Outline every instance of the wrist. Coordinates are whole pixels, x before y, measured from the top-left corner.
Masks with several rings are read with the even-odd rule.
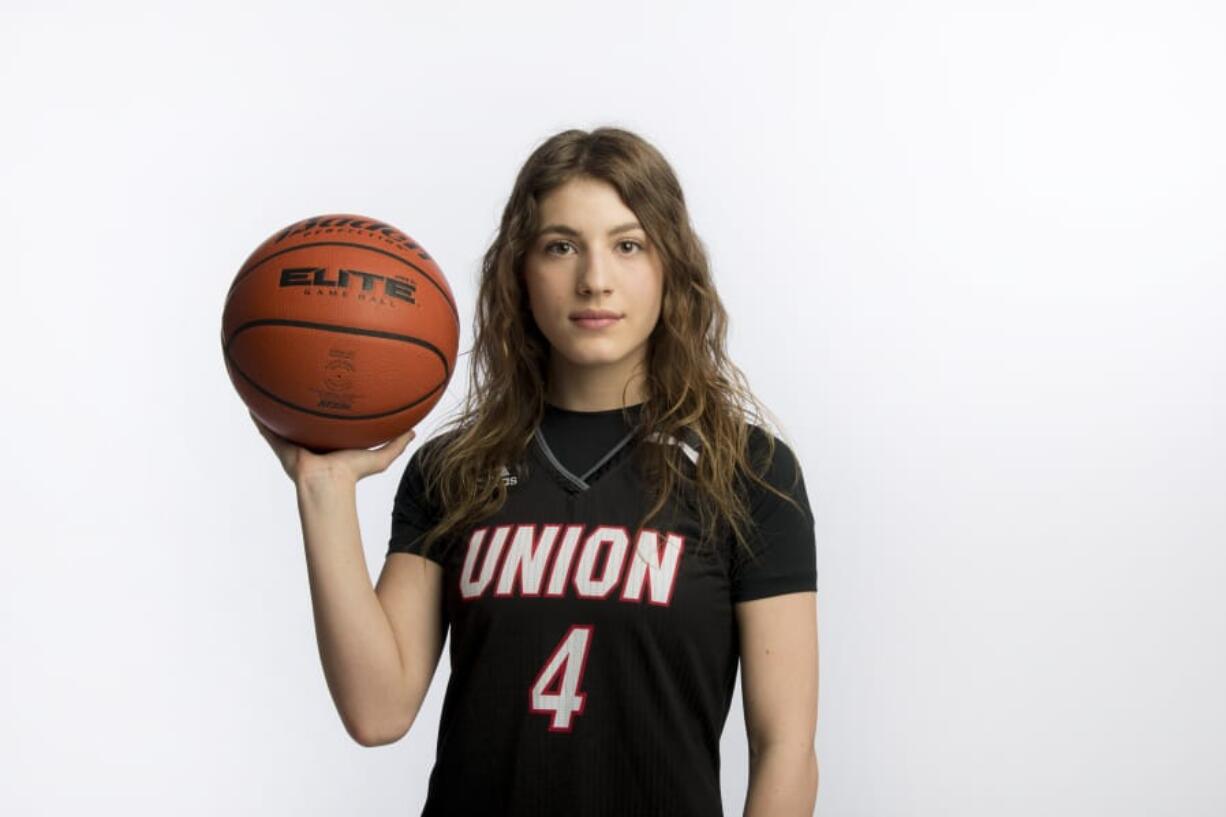
[[[355,489],[357,480],[348,469],[334,466],[330,466],[326,468],[316,469],[308,473],[298,475],[294,481],[299,494],[311,497],[334,494],[338,492],[351,492]]]

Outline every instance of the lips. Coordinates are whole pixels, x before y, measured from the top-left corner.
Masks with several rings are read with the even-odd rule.
[[[586,329],[600,329],[614,324],[621,318],[612,313],[604,313],[602,317],[599,313],[591,313],[598,316],[588,316],[590,313],[577,313],[578,316],[571,316],[572,323],[581,328]]]
[[[589,320],[612,319],[617,319],[621,317],[618,313],[610,310],[584,310],[572,313],[569,317],[573,320]]]

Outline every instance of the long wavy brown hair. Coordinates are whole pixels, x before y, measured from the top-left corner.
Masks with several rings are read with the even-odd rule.
[[[742,372],[729,360],[726,350],[727,314],[713,284],[704,247],[692,227],[683,193],[673,169],[660,152],[641,136],[618,127],[601,127],[588,132],[574,128],[553,135],[537,147],[520,170],[504,210],[497,235],[483,257],[469,364],[469,387],[462,407],[419,452],[430,507],[437,509],[437,521],[422,541],[425,549],[472,521],[492,514],[504,504],[508,489],[495,475],[522,457],[544,412],[550,345],[531,315],[522,275],[522,262],[539,229],[538,203],[553,189],[580,175],[611,183],[663,258],[662,314],[648,341],[645,399],[637,420],[640,434],[653,432],[695,442],[700,454],[690,476],[679,445],[638,446],[646,481],[655,486],[653,506],[640,522],[640,529],[660,512],[670,496],[686,497],[699,517],[705,543],[732,534],[748,556],[753,556],[746,532],[751,521],[745,486],[747,477],[800,508],[795,501],[762,478],[774,454],[778,423],[765,421],[772,414],[752,393]],[[767,430],[765,455],[751,463],[750,423]]]

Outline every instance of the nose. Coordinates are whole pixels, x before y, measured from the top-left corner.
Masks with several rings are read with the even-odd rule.
[[[611,261],[600,251],[595,251],[583,255],[578,265],[577,276],[577,289],[583,295],[594,291],[607,292],[611,290],[612,276]]]

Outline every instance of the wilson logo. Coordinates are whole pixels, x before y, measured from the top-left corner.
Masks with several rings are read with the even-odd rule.
[[[366,218],[339,216],[329,217],[317,216],[293,224],[285,228],[274,240],[278,243],[292,236],[308,237],[323,233],[358,230],[375,235],[399,248],[412,252],[423,260],[432,260],[427,252],[408,236],[386,223]]]

